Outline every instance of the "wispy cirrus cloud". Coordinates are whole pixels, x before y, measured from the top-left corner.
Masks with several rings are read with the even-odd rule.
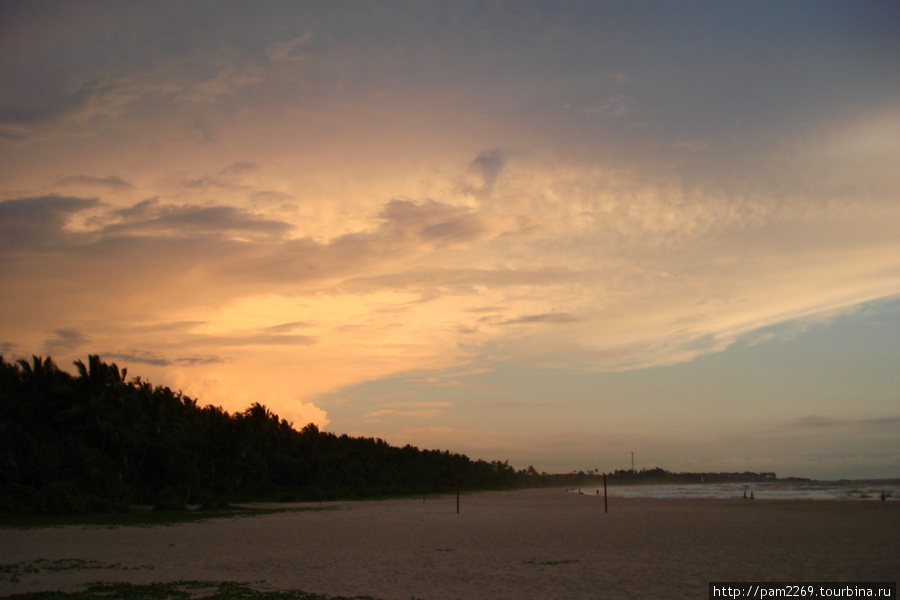
[[[543,324],[541,323],[570,323],[582,320],[575,315],[564,313],[545,313],[543,314],[536,314],[524,315],[503,321],[501,325]]]
[[[97,186],[113,190],[124,189],[133,189],[134,186],[120,177],[115,176],[101,177],[80,175],[63,178],[57,181],[55,185],[62,186],[72,185],[83,186]]]
[[[6,106],[0,107],[0,131],[5,139],[12,141],[44,140],[60,137],[93,135],[96,122],[120,117],[127,109],[147,94],[164,93],[171,90],[170,85],[136,82],[126,78],[100,78],[87,81],[71,93],[57,96],[50,101],[32,105]]]
[[[407,402],[394,402],[379,404],[378,410],[373,411],[365,415],[363,418],[369,421],[376,421],[383,417],[389,416],[394,417],[421,418],[433,418],[440,415],[446,409],[453,407],[453,403],[438,401],[425,402],[421,401],[409,401]]]
[[[315,39],[313,33],[307,31],[301,35],[288,41],[284,41],[274,42],[265,49],[271,61],[303,61],[307,56],[303,49]]]
[[[170,357],[151,351],[144,351],[137,349],[129,349],[122,351],[108,351],[101,354],[102,359],[114,361],[120,361],[127,364],[133,364],[150,365],[162,367],[177,366],[188,366],[217,365],[228,361],[215,355],[199,356],[180,356]]]
[[[128,219],[106,226],[101,233],[106,236],[128,233],[135,235],[149,235],[166,234],[172,236],[209,234],[256,234],[268,236],[280,236],[290,231],[293,227],[287,223],[266,219],[242,209],[229,206],[182,206],[160,205],[157,200],[150,200],[117,212]]]

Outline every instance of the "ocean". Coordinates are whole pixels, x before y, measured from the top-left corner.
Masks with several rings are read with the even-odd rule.
[[[663,484],[621,485],[608,485],[608,496],[624,498],[631,497],[650,498],[743,499],[745,491],[748,500],[752,494],[755,499],[810,500],[840,500],[879,501],[883,492],[887,501],[900,501],[900,479],[876,480],[802,481],[786,481],[739,483]],[[603,497],[603,487],[578,488],[573,492]]]

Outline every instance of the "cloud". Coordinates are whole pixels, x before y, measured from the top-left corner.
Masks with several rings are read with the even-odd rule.
[[[42,102],[18,107],[0,107],[0,130],[10,140],[41,139],[72,135],[84,135],[93,129],[92,123],[100,119],[116,119],[132,104],[146,94],[160,91],[158,86],[132,83],[128,78],[95,79],[84,82],[73,94],[52,98],[48,104],[45,97]]]
[[[153,351],[132,349],[132,350],[104,352],[100,354],[102,359],[116,360],[131,363],[152,365],[157,366],[193,366],[210,365],[226,363],[227,360],[219,356],[212,355],[196,356],[178,356],[171,359]]]
[[[189,206],[157,206],[155,202],[145,202],[129,211],[118,213],[125,216],[134,216],[141,213],[143,218],[110,225],[105,228],[104,233],[109,234],[129,233],[142,235],[155,234],[181,235],[214,234],[251,234],[271,236],[280,236],[294,228],[287,223],[265,219],[241,209],[230,206],[213,206],[209,207]]]
[[[82,347],[90,342],[90,338],[83,333],[73,329],[58,329],[53,332],[56,337],[47,340],[43,343],[47,353],[63,352],[69,352]]]
[[[160,197],[154,197],[146,199],[128,207],[117,209],[112,213],[116,216],[127,221],[133,221],[153,218],[166,209],[160,207]]]
[[[23,249],[59,248],[72,240],[74,236],[63,229],[71,217],[82,211],[99,206],[100,200],[50,195],[48,196],[13,199],[0,202],[0,247]]]
[[[293,197],[286,193],[274,190],[259,190],[251,193],[249,197],[254,206],[275,206],[287,211],[296,209],[296,205],[292,205]]]
[[[145,282],[132,290],[147,289],[147,285],[158,286],[160,290],[181,279],[181,275],[207,273],[212,278],[221,278],[218,283],[195,278],[195,285],[220,285],[230,280],[243,286],[248,282],[302,282],[362,268],[367,261],[404,247],[387,237],[368,234],[353,234],[322,244],[306,240],[284,240],[284,236],[293,229],[290,224],[265,218],[232,206],[163,205],[156,199],[146,200],[124,209],[108,209],[95,221],[109,223],[90,230],[67,231],[65,227],[72,217],[88,209],[102,208],[98,200],[69,197],[48,196],[8,200],[0,203],[0,220],[5,258],[10,266],[27,264],[27,252],[66,251],[41,266],[46,275],[71,268],[83,270],[78,261],[87,260],[96,267],[83,282],[103,287],[102,278],[113,277],[120,281]],[[147,276],[161,274],[165,279],[154,281]],[[173,270],[164,269],[168,266],[178,266]]]
[[[306,58],[306,54],[303,49],[315,38],[311,32],[305,32],[300,36],[286,42],[282,41],[272,43],[265,49],[271,61],[301,61]]]
[[[219,364],[229,362],[225,359],[215,355],[206,355],[202,356],[177,357],[172,360],[172,363],[177,365],[192,366]]]
[[[228,334],[197,336],[191,339],[186,340],[187,342],[205,347],[230,348],[249,346],[306,346],[316,344],[318,340],[315,336],[288,334],[273,332],[238,331]]]
[[[104,178],[85,176],[71,176],[58,181],[56,185],[66,185],[95,186],[104,187],[112,190],[127,189],[134,189],[133,185],[119,177],[111,176]]]
[[[687,188],[677,180],[596,166],[550,162],[533,153],[510,163],[511,150],[482,151],[470,164],[492,188],[492,205],[475,204],[456,186],[452,172],[439,199],[360,199],[358,206],[366,209],[337,236],[303,237],[300,232],[315,231],[296,215],[273,217],[225,203],[175,204],[156,196],[125,207],[108,207],[87,199],[12,200],[0,206],[0,211],[38,216],[41,206],[52,218],[34,216],[29,225],[68,254],[43,267],[46,276],[79,272],[78,261],[96,266],[78,280],[79,287],[102,286],[105,277],[130,290],[112,310],[170,310],[225,306],[244,298],[269,294],[296,295],[317,304],[321,296],[358,307],[336,331],[401,332],[411,338],[393,340],[399,347],[415,338],[410,318],[448,349],[450,363],[467,354],[486,352],[494,340],[516,332],[516,351],[532,357],[558,355],[564,362],[606,370],[683,362],[727,347],[742,335],[775,323],[848,307],[879,296],[896,261],[891,259],[891,208],[875,204],[847,219],[832,214],[833,205],[764,196],[723,196],[715,186]],[[300,318],[317,325],[305,335],[275,338],[262,331],[221,334],[222,343],[233,345],[321,345],[332,320]],[[241,179],[262,174],[260,161],[235,161],[199,180],[198,189],[247,191]],[[93,228],[65,229],[68,218],[91,209]],[[24,271],[23,254],[6,263]],[[368,294],[379,295],[378,303],[359,301]],[[823,223],[836,234],[822,238]],[[391,314],[396,321],[377,323]]]
[[[440,409],[452,408],[454,404],[450,402],[440,401],[410,401],[406,402],[395,402],[379,404],[379,409],[365,414],[363,418],[370,421],[380,419],[387,416],[424,418],[434,418],[440,416],[444,411]]]
[[[146,364],[158,366],[168,366],[174,364],[173,360],[164,357],[157,353],[151,351],[133,350],[127,350],[119,352],[112,352],[108,351],[101,354],[101,358],[105,360],[119,361],[131,364]]]
[[[247,174],[253,174],[259,172],[261,166],[257,163],[252,161],[238,161],[221,170],[221,174],[225,175],[240,176]]]
[[[814,432],[821,431],[826,432],[830,435],[835,432],[842,431],[846,433],[862,430],[874,431],[878,430],[895,429],[900,423],[900,415],[896,416],[869,418],[843,418],[827,417],[816,413],[788,421],[787,427],[801,431]]]
[[[381,405],[385,408],[398,409],[439,408],[449,408],[454,406],[454,403],[443,401],[406,401],[404,402],[396,402],[388,403]]]
[[[499,324],[506,325],[537,324],[549,323],[556,324],[577,322],[583,320],[575,315],[566,313],[547,313],[543,314],[525,315],[503,321]]]
[[[462,185],[463,192],[472,194],[481,197],[490,196],[504,169],[509,159],[519,153],[509,150],[496,148],[480,152],[470,163]]]
[[[319,342],[315,336],[288,333],[304,324],[292,323],[272,327],[261,327],[249,329],[236,329],[214,333],[205,333],[194,331],[195,327],[159,328],[143,328],[144,338],[156,340],[158,350],[154,352],[133,350],[106,352],[109,356],[129,357],[137,361],[150,364],[174,364],[189,365],[224,363],[224,358],[218,354],[206,355],[179,356],[180,348],[195,348],[216,349],[217,352],[254,346],[273,347],[311,346]],[[167,338],[177,334],[177,343],[167,342]]]
[[[430,200],[421,203],[405,200],[394,199],[387,203],[379,217],[385,221],[386,233],[401,239],[416,239],[437,244],[451,244],[469,242],[477,239],[491,230],[482,216],[468,209],[454,206]]]
[[[296,429],[301,429],[310,423],[315,424],[318,428],[323,429],[331,423],[326,411],[312,403],[296,402],[289,401],[287,402],[279,402],[278,405],[285,408],[279,408],[279,415],[293,424]]]
[[[429,269],[408,269],[397,272],[390,272],[379,275],[355,277],[347,279],[341,286],[344,290],[356,293],[378,290],[408,290],[426,294],[438,290],[444,295],[451,294],[468,295],[477,294],[480,287],[493,289],[516,286],[545,286],[569,284],[595,276],[589,272],[581,272],[561,267],[531,269],[526,267],[515,269],[443,268],[437,267]],[[488,307],[468,308],[466,312],[502,312],[504,307]]]
[[[178,93],[178,98],[182,101],[199,105],[208,105],[221,102],[223,98],[233,95],[247,88],[256,86],[264,81],[264,75],[259,66],[252,64],[240,64],[232,63],[222,65],[213,77],[204,80],[191,82]]]
[[[635,101],[633,97],[623,94],[616,94],[610,96],[601,102],[584,109],[584,111],[587,115],[602,114],[610,114],[618,118],[624,117],[632,112]]]
[[[295,329],[308,327],[310,325],[308,323],[300,322],[290,322],[266,328],[266,331],[279,334],[292,331]]]

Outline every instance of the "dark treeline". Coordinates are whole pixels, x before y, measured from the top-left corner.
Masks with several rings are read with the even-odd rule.
[[[311,423],[299,430],[257,402],[241,413],[232,414],[215,405],[200,406],[196,400],[165,387],[153,385],[139,377],[127,379],[127,371],[91,355],[86,363],[76,360],[76,376],[59,369],[49,357],[9,363],[0,355],[0,512],[30,512],[53,513],[124,510],[132,504],[149,504],[158,508],[175,509],[191,504],[214,506],[230,501],[255,500],[307,501],[448,492],[454,490],[458,479],[465,490],[507,489],[525,487],[573,487],[602,485],[603,474],[597,471],[556,474],[539,473],[532,467],[518,471],[504,462],[476,460],[446,451],[391,446],[383,440],[326,433]],[[775,479],[774,473],[674,474],[658,468],[638,471],[617,471],[608,476],[610,483],[753,481]]]
[[[465,489],[493,489],[514,486],[517,473],[505,463],[478,461],[447,451],[423,450],[410,446],[394,447],[382,440],[321,432],[313,423],[298,430],[262,405],[254,404],[243,412],[231,414],[217,406],[199,406],[197,401],[167,387],[154,386],[138,377],[128,380],[125,370],[91,355],[86,363],[76,361],[76,376],[59,369],[50,358],[10,363],[0,357],[0,511],[71,512],[121,510],[132,504],[151,504],[160,508],[177,508],[189,503],[208,505],[246,499],[311,500],[445,492],[455,489],[458,475]]]
[[[598,470],[580,471],[562,474],[535,473],[532,467],[525,471],[516,472],[517,485],[531,487],[564,487],[569,488],[592,487],[602,487],[605,479],[608,485],[676,484],[723,483],[746,483],[779,481],[775,472],[704,472],[700,473],[682,472],[671,472],[658,467],[649,469],[631,470],[620,469],[606,474]],[[787,481],[809,481],[801,478],[788,478]]]
[[[713,472],[693,473],[689,472],[673,473],[657,467],[652,469],[630,470],[618,470],[608,476],[608,480],[617,484],[634,484],[695,483],[764,482],[778,480],[775,472]]]

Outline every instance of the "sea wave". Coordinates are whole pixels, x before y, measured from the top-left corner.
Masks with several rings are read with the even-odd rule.
[[[611,497],[619,497],[685,499],[766,499],[801,500],[843,500],[876,501],[881,500],[883,493],[885,501],[900,501],[900,479],[883,480],[798,481],[786,481],[739,483],[663,484],[609,485],[607,494]],[[603,488],[591,488],[571,490],[578,493],[603,497]]]

